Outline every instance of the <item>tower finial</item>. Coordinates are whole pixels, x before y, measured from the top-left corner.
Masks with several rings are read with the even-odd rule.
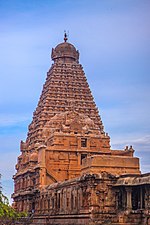
[[[66,31],[64,31],[64,40],[66,43],[68,39],[67,36]]]

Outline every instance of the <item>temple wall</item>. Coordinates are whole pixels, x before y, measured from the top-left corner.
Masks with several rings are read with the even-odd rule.
[[[134,209],[141,210],[147,210],[148,216],[150,203],[149,190],[149,186],[150,180],[139,179],[137,184],[126,185],[129,180],[121,177],[121,175],[126,174],[132,174],[136,176],[140,175],[139,164],[139,159],[133,156],[135,150],[131,147],[126,146],[124,150],[110,150],[110,137],[104,130],[103,124],[91,92],[84,72],[82,67],[79,63],[79,53],[73,45],[67,42],[66,35],[64,42],[57,45],[52,51],[52,59],[54,63],[48,71],[46,80],[36,109],[33,114],[33,119],[29,127],[26,141],[21,141],[20,146],[21,153],[16,164],[16,173],[14,176],[15,190],[12,196],[14,200],[14,207],[19,211],[26,211],[33,217],[33,221],[32,225],[74,225],[104,225],[108,224],[117,225],[123,225],[128,221],[130,225],[135,222],[135,225],[150,225],[142,220],[146,213],[141,211],[135,215]],[[135,201],[137,196],[139,202]],[[131,182],[131,177],[128,177]]]
[[[45,220],[44,225],[48,220],[47,224],[89,224],[93,221],[98,220],[105,221],[109,216],[110,212],[113,218],[115,214],[116,202],[115,195],[112,189],[112,185],[115,179],[112,175],[112,177],[106,173],[99,175],[87,175],[71,180],[55,184],[50,185],[41,190],[34,198],[35,199],[34,204],[34,212],[35,224],[38,224],[38,220],[44,216]]]
[[[82,167],[82,174],[91,173],[97,173],[105,171],[114,175],[129,174],[140,174],[139,165],[139,159],[135,157],[118,156],[106,155],[95,155],[97,156],[92,156],[87,158],[83,160]]]

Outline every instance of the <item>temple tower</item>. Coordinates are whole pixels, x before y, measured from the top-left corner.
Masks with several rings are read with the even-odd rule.
[[[47,122],[54,116],[61,113],[68,111],[74,111],[85,115],[89,117],[99,129],[102,134],[104,133],[103,126],[102,122],[100,117],[86,78],[82,67],[79,63],[79,53],[73,45],[67,42],[66,37],[63,43],[57,45],[56,48],[52,49],[51,57],[54,62],[47,74],[46,82],[45,82],[41,96],[37,107],[34,113],[33,120],[29,127],[29,130],[27,140],[27,144],[30,145],[43,142],[41,135],[43,129]]]
[[[34,208],[35,201],[33,199],[38,192],[44,187],[51,184],[61,182],[79,177],[83,174],[92,173],[98,173],[104,171],[117,175],[129,173],[134,174],[139,174],[139,162],[137,158],[133,157],[134,149],[130,148],[123,151],[119,150],[113,151],[110,148],[110,137],[104,132],[104,128],[82,67],[79,63],[79,53],[73,45],[67,42],[67,38],[65,34],[64,42],[59,44],[52,50],[51,57],[54,62],[48,72],[46,80],[36,109],[33,115],[33,119],[29,127],[26,142],[21,141],[20,148],[21,152],[16,167],[17,172],[14,176],[15,188],[13,196],[16,206],[19,211],[29,211]]]

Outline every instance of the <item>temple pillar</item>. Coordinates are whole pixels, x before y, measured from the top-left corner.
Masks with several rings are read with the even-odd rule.
[[[81,157],[80,153],[77,153],[78,163],[79,168],[81,164]]]
[[[46,146],[45,145],[41,145],[40,147],[39,145],[38,152],[39,150],[38,159],[38,164],[40,168],[40,185],[46,185],[46,160],[45,162],[46,158],[45,151]]]
[[[140,206],[139,206],[141,210],[143,207],[143,194],[142,185],[140,188]]]
[[[145,186],[145,209],[148,210],[150,209],[150,190],[149,186]]]
[[[64,210],[63,209],[63,190],[61,190],[60,195],[60,211]]]
[[[132,192],[132,188],[130,187],[126,187],[125,191],[126,189],[126,196],[127,198],[126,207],[129,211],[130,210],[132,209],[132,200],[131,196]]]
[[[54,198],[54,209],[57,209],[57,193],[56,190],[53,196],[54,196],[53,200]]]
[[[81,186],[78,193],[79,193],[79,208],[81,209],[83,206],[83,188]]]
[[[57,208],[60,212],[61,204],[61,196],[60,192],[57,192]]]
[[[79,202],[78,195],[78,190],[75,190],[74,188],[72,195],[73,193],[73,206],[72,207],[73,209],[78,211],[79,205],[78,207]]]
[[[63,199],[63,209],[65,213],[67,207],[66,206],[66,202],[67,196],[66,189],[64,190]]]
[[[81,207],[82,201],[81,200],[81,196],[82,192],[81,187],[78,191],[78,209],[82,208]]]

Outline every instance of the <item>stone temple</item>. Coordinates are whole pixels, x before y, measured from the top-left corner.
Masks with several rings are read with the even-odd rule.
[[[16,164],[16,173],[13,178],[14,180],[14,192],[12,196],[14,200],[13,206],[19,211],[25,211],[33,215],[33,225],[90,225],[98,224],[103,225],[109,224],[116,225],[150,225],[150,174],[141,174],[139,166],[139,159],[135,157],[133,148],[126,146],[124,150],[112,150],[110,144],[110,137],[104,131],[103,124],[88,84],[82,65],[79,64],[79,53],[73,45],[67,42],[67,37],[65,34],[64,42],[57,45],[52,51],[51,55],[53,63],[47,74],[47,77],[36,109],[33,115],[33,120],[29,126],[26,141],[21,141],[20,146],[21,153]]]

